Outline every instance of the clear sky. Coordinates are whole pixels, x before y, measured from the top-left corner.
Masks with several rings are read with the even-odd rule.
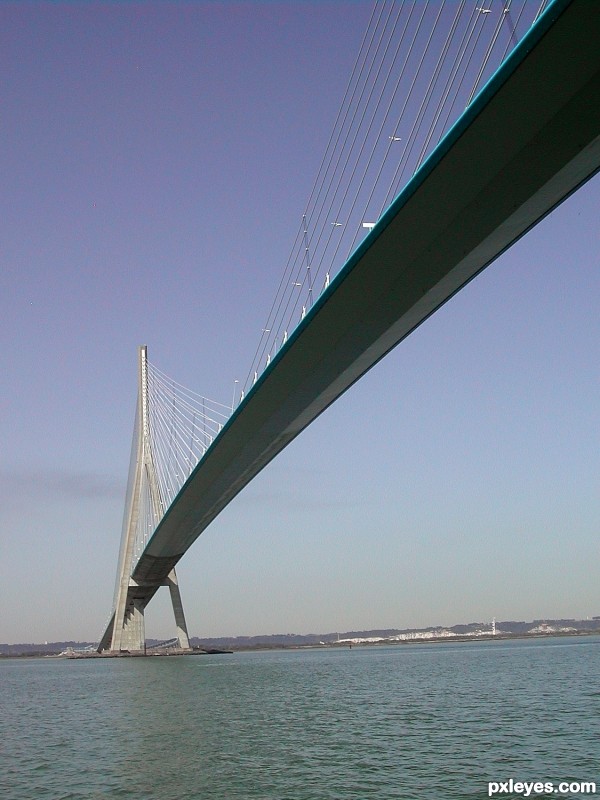
[[[112,603],[135,406],[137,345],[147,343],[151,362],[193,390],[229,404],[235,380],[245,378],[373,7],[370,2],[44,3],[0,3],[0,359],[2,379],[0,457],[0,642],[98,639]],[[177,568],[191,636],[202,636],[426,626],[476,620],[575,617],[600,614],[597,580],[600,452],[598,439],[600,339],[599,206],[600,182],[590,182],[466,288],[337,402],[251,483],[198,540]],[[147,635],[167,638],[174,632],[166,597],[157,597],[147,609]]]

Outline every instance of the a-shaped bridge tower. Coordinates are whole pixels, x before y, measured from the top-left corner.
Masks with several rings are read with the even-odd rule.
[[[136,582],[132,575],[142,550],[163,516],[180,486],[221,427],[226,415],[222,410],[211,408],[210,400],[177,397],[175,385],[167,382],[166,378],[148,364],[146,345],[138,348],[138,396],[119,560],[112,615],[100,644],[100,650],[135,653],[145,651],[145,635],[144,614],[146,606],[161,585],[168,587],[174,612],[178,645],[183,651],[190,648],[187,627],[175,567],[171,569],[167,576],[152,584]]]
[[[146,606],[158,587],[154,587],[150,596],[147,588],[138,586],[131,576],[136,556],[148,530],[153,531],[164,513],[165,503],[159,483],[150,426],[147,347],[141,346],[138,351],[138,397],[127,494],[125,508],[121,546],[112,619],[104,635],[102,650],[138,652],[145,650],[145,635],[144,612]],[[173,567],[165,581],[170,591],[180,648],[189,649],[189,638],[175,569]]]
[[[168,587],[174,612],[178,645],[181,650],[189,649],[189,639],[174,561],[161,571],[145,569],[142,576],[139,571],[149,541],[188,478],[229,419],[232,409],[191,391],[169,378],[148,361],[147,346],[139,346],[138,351],[138,394],[116,583],[111,614],[99,645],[99,651],[139,653],[145,651],[145,635],[144,616],[145,608],[161,586]]]

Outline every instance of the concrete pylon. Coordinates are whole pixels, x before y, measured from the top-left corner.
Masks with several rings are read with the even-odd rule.
[[[190,649],[189,639],[178,582],[174,567],[167,579],[167,584],[169,588],[175,619],[178,640],[180,648],[185,649]]]
[[[127,502],[126,515],[117,582],[115,611],[110,638],[110,651],[139,653],[145,651],[145,631],[144,610],[156,590],[157,586],[139,585],[131,578],[134,555],[134,550],[140,515],[142,491],[148,491],[155,523],[163,516],[164,510],[155,468],[149,422],[147,346],[140,346],[138,350],[138,399],[136,423],[137,441],[133,443],[136,451],[133,481]],[[164,584],[168,586],[172,602],[179,645],[183,649],[189,649],[189,639],[176,572],[174,567]],[[100,644],[108,644],[108,630]]]

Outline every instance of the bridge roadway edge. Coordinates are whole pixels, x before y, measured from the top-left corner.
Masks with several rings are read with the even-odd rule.
[[[134,571],[132,593],[149,601],[172,567],[220,512],[287,444],[406,336],[600,168],[600,52],[600,7],[583,0],[558,0],[544,14],[544,27],[528,34],[367,237],[258,380],[187,481],[156,530]]]

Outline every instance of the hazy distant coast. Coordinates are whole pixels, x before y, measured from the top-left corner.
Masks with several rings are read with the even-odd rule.
[[[293,633],[250,636],[205,638],[193,637],[189,641],[193,648],[208,650],[282,649],[286,648],[414,643],[432,641],[459,641],[489,638],[508,638],[553,635],[580,635],[600,633],[600,615],[584,620],[564,619],[552,620],[476,622],[451,626],[438,626],[416,629],[380,629],[364,631],[333,632],[322,634],[297,634]],[[70,648],[78,649],[94,644],[90,642],[61,641],[59,642],[0,644],[0,657],[30,656],[58,654]],[[148,647],[158,644],[158,640],[148,639]]]

